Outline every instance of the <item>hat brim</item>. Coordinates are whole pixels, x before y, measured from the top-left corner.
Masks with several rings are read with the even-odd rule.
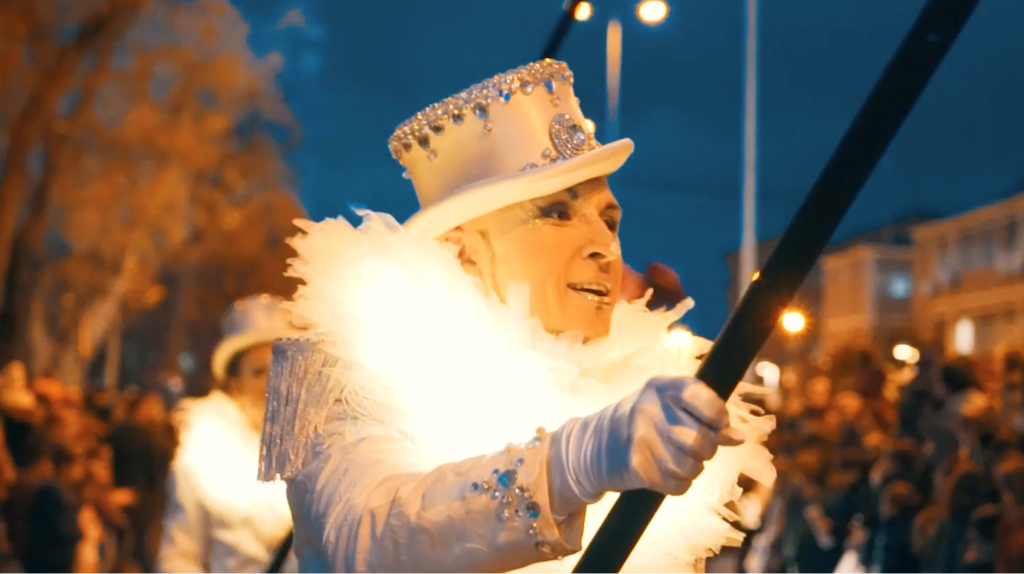
[[[633,152],[634,144],[629,138],[616,141],[574,158],[525,171],[504,175],[468,185],[437,204],[428,207],[413,215],[404,225],[409,230],[432,238],[436,238],[466,222],[513,204],[553,194],[588,180],[612,174],[619,169]]]
[[[211,361],[211,369],[215,381],[219,383],[225,380],[227,373],[227,368],[231,361],[236,355],[258,345],[272,343],[278,339],[297,335],[301,332],[297,330],[277,328],[273,329],[259,329],[245,332],[223,339],[214,350]]]

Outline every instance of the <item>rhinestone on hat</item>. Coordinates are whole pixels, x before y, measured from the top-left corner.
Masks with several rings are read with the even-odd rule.
[[[560,113],[555,115],[550,124],[550,133],[552,141],[559,154],[564,158],[568,159],[582,154],[592,149],[593,140],[588,131],[580,125],[568,113]]]
[[[548,93],[553,94],[557,82],[572,85],[575,80],[566,63],[550,59],[545,59],[497,75],[429,107],[398,126],[389,140],[389,147],[393,157],[401,163],[403,154],[412,152],[417,146],[428,153],[434,152],[431,159],[438,157],[431,142],[434,137],[443,137],[447,124],[462,126],[468,117],[475,117],[483,122],[481,128],[488,132],[492,131],[489,121],[491,106],[505,104],[518,95],[531,96],[536,85],[543,85]]]

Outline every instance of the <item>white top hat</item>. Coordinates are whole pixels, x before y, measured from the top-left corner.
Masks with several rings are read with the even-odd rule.
[[[404,224],[409,229],[435,238],[468,221],[512,204],[552,194],[587,180],[611,174],[620,168],[633,151],[633,141],[623,139],[601,146],[588,129],[573,88],[573,75],[565,63],[547,59],[496,76],[431,106],[399,126],[389,142],[392,155],[406,168],[422,208]]]
[[[291,314],[282,307],[283,298],[264,294],[242,298],[235,302],[222,319],[222,339],[214,351],[211,366],[215,381],[220,382],[226,378],[228,365],[237,354],[257,345],[271,343],[277,339],[300,334],[302,331],[294,326],[291,320]]]

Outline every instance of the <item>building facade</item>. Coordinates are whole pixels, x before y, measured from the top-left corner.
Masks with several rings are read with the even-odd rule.
[[[825,355],[830,355],[841,349],[850,347],[874,349],[885,352],[897,343],[913,338],[911,314],[912,310],[911,298],[913,286],[912,271],[913,248],[905,244],[864,242],[828,254],[822,258],[822,301],[820,313],[820,348]]]
[[[1013,197],[953,217],[916,226],[913,230],[914,245],[913,272],[916,284],[912,301],[918,337],[944,352],[947,356],[996,354],[1003,348],[1024,348],[1024,210],[1024,192]]]
[[[805,317],[805,327],[795,334],[778,327],[762,349],[761,356],[774,362],[784,364],[831,357],[835,352],[846,347],[865,348],[887,353],[896,342],[915,339],[911,321],[914,278],[912,264],[914,253],[911,243],[911,227],[929,219],[925,216],[914,216],[879,228],[834,245],[820,258],[799,290],[790,307]],[[739,255],[735,251],[727,256],[727,264],[733,279],[728,294],[730,310],[736,305],[736,272]],[[764,264],[777,242],[776,238],[759,243],[759,267]]]

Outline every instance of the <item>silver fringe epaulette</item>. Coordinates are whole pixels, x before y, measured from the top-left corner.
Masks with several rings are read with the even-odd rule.
[[[314,338],[287,338],[275,342],[266,395],[266,410],[262,433],[258,480],[265,482],[291,478],[301,469],[305,462],[316,434],[320,431],[329,409],[339,393],[340,380],[336,375],[338,360],[320,349]]]

